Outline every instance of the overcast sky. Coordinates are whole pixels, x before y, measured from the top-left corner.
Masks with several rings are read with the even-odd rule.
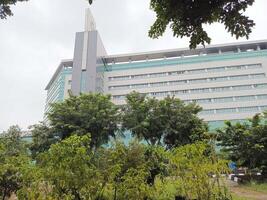
[[[46,93],[44,89],[49,80],[57,67],[61,59],[68,59],[73,57],[74,38],[75,32],[84,30],[84,14],[85,10],[88,6],[86,0],[29,0],[29,2],[23,3],[19,3],[13,8],[14,16],[4,20],[0,20],[0,131],[6,130],[11,125],[19,124],[24,130],[30,125],[42,120],[44,111]],[[97,27],[99,31],[108,54],[114,54],[174,48],[179,48],[188,46],[188,39],[173,38],[170,30],[161,38],[157,40],[148,39],[147,33],[155,18],[154,14],[149,8],[149,0],[96,0],[91,9],[95,19]],[[267,18],[266,14],[267,0],[256,0],[256,3],[246,12],[250,17],[255,20],[256,26],[251,35],[249,40],[267,39]],[[237,41],[228,34],[222,25],[216,24],[206,28],[212,39],[212,44],[216,44]]]

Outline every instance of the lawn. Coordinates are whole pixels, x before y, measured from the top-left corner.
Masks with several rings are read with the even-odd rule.
[[[248,184],[242,186],[243,188],[247,188],[247,189],[259,192],[266,193],[267,195],[267,182],[263,183],[252,182]]]

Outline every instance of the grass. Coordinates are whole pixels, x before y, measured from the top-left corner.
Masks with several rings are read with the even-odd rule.
[[[233,200],[252,200],[247,198],[236,196],[238,195],[232,194]]]
[[[243,185],[242,187],[245,188],[255,191],[260,192],[267,194],[267,182],[263,183],[251,182],[251,183]]]

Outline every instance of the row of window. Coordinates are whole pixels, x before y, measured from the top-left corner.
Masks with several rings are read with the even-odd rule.
[[[190,94],[199,93],[221,92],[230,91],[248,90],[255,89],[267,88],[267,84],[265,83],[261,84],[244,85],[230,86],[221,87],[203,88],[199,88],[195,89],[183,90],[170,91],[154,92],[149,93],[145,94],[154,97],[165,97],[169,95],[173,96],[174,95]],[[113,99],[118,100],[122,100],[127,96],[125,95],[115,95],[114,94]]]
[[[267,105],[265,106],[259,106],[243,107],[230,108],[218,109],[214,109],[204,110],[200,112],[200,115],[204,115],[219,114],[226,114],[235,113],[252,112],[261,112],[267,109]]]
[[[119,76],[109,77],[109,81],[117,81],[135,79],[143,79],[159,77],[171,76],[175,76],[183,74],[193,74],[208,73],[221,72],[231,70],[241,70],[248,69],[261,68],[262,66],[262,65],[258,63],[256,64],[237,65],[231,66],[225,66],[210,68],[197,69],[187,70],[174,71],[166,72],[154,73],[144,74],[140,74],[123,76]]]
[[[240,96],[227,97],[213,98],[200,99],[188,100],[183,101],[186,103],[190,103],[195,102],[199,104],[216,103],[221,103],[234,102],[251,101],[258,100],[262,100],[267,99],[267,94],[261,94],[263,95],[258,95]]]
[[[175,85],[190,84],[195,84],[211,82],[230,81],[240,80],[255,79],[264,78],[266,74],[262,73],[258,73],[256,74],[240,75],[234,76],[230,76],[214,77],[210,78],[192,79],[184,80],[168,81],[151,83],[133,84],[127,85],[111,86],[110,85],[109,90],[115,90],[134,89],[151,87],[160,87],[167,86],[171,85],[171,86]]]

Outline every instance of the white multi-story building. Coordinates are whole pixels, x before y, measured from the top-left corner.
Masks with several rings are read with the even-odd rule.
[[[74,58],[70,60],[63,60],[57,69],[46,88],[47,92],[47,96],[46,113],[50,108],[49,104],[54,102],[61,101],[68,97],[68,91],[71,91],[73,95],[78,95],[82,92],[99,92],[112,95],[112,100],[115,104],[120,105],[125,103],[125,96],[134,90],[152,97],[159,98],[163,98],[169,95],[174,96],[188,102],[196,102],[203,107],[200,117],[207,121],[211,126],[216,127],[221,126],[224,120],[244,120],[251,117],[255,114],[267,109],[267,40],[206,46],[191,50],[187,48],[117,55],[107,55],[103,44],[97,31],[92,17],[88,14],[91,17],[86,20],[86,30],[76,34],[74,54]]]

